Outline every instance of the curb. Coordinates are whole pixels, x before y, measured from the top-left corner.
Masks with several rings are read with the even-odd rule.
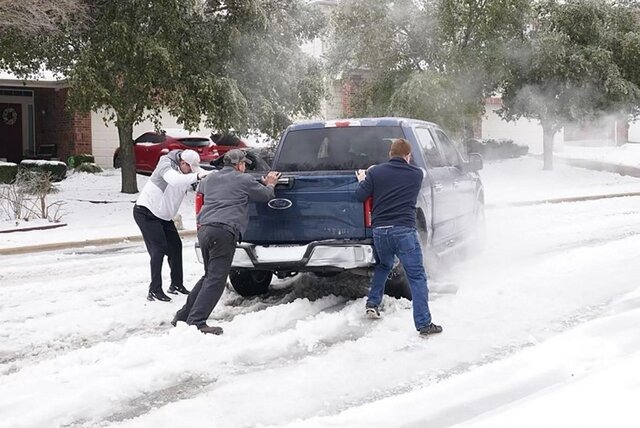
[[[113,238],[101,238],[81,241],[63,242],[8,248],[0,249],[0,255],[16,255],[29,253],[68,249],[73,248],[80,248],[88,246],[100,246],[109,245],[132,242],[142,242],[143,240],[142,235],[136,235],[134,236],[129,236]],[[178,231],[181,237],[192,237],[197,235],[196,230],[186,230],[182,231]]]

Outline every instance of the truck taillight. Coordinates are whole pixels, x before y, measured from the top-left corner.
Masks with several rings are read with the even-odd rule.
[[[203,193],[196,192],[195,203],[195,211],[196,215],[198,215],[202,208],[203,202],[204,204],[204,197]]]
[[[365,227],[371,227],[372,225],[372,212],[373,198],[369,197],[364,201],[363,205],[364,211],[364,221]]]

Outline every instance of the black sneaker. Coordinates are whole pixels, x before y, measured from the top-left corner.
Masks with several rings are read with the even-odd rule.
[[[219,335],[223,334],[223,330],[221,327],[215,326],[209,326],[205,323],[206,324],[199,325],[198,328],[199,331],[205,334],[210,334]]]
[[[367,303],[365,309],[366,307],[366,312],[365,312],[368,317],[372,319],[379,319],[380,317],[379,307],[378,306],[373,304]]]
[[[147,298],[148,301],[152,301],[157,300],[165,302],[169,302],[172,300],[161,290],[157,291],[149,291]]]
[[[433,334],[441,333],[443,330],[442,326],[437,325],[432,323],[430,323],[430,324],[418,330],[420,335],[425,336]]]
[[[182,285],[170,285],[167,292],[171,294],[177,295],[179,293],[187,295],[191,292]]]

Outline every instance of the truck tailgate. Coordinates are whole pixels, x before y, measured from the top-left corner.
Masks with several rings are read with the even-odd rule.
[[[318,240],[335,239],[363,239],[367,237],[367,230],[364,223],[364,213],[363,204],[355,199],[356,177],[352,171],[323,173],[289,173],[281,177],[289,183],[276,186],[276,198],[268,203],[251,203],[250,208],[250,217],[249,226],[242,241],[259,244],[263,243],[276,244],[302,244]]]

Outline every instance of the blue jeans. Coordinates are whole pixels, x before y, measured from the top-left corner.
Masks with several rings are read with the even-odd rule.
[[[381,227],[373,229],[374,248],[377,262],[375,266],[367,303],[379,306],[383,297],[385,284],[394,264],[394,256],[398,257],[404,268],[411,289],[414,323],[417,330],[431,324],[431,316],[428,304],[428,294],[427,277],[423,263],[422,251],[417,231],[413,228],[398,226],[391,227]]]

